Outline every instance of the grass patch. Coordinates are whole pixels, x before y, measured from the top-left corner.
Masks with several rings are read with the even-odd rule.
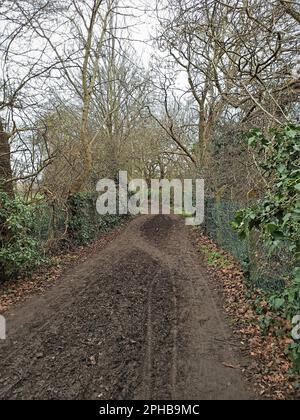
[[[221,252],[208,245],[201,245],[200,248],[201,253],[205,256],[205,259],[208,266],[211,267],[223,269],[228,269],[232,267],[232,262],[227,259]]]
[[[179,215],[185,218],[190,218],[195,217],[195,214],[189,213],[184,210],[185,209],[181,209],[174,207],[172,207],[171,210],[172,210],[174,214]]]

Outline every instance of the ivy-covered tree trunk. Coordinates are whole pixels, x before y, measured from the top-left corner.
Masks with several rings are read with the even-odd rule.
[[[13,198],[14,193],[13,188],[13,183],[8,181],[12,179],[11,156],[9,140],[9,135],[5,132],[2,121],[0,119],[0,191],[6,193]]]
[[[6,182],[11,179],[12,179],[11,156],[10,150],[9,137],[7,133],[5,132],[2,121],[0,119],[0,193],[3,192],[7,194],[12,198],[14,197],[13,185],[12,182]],[[6,221],[0,219],[0,243],[2,248],[10,239],[10,234],[6,227]],[[4,263],[0,261],[0,282],[5,280],[6,276]],[[1,207],[1,200],[0,205]]]

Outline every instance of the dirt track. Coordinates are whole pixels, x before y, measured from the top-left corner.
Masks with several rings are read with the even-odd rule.
[[[153,216],[136,218],[118,238],[96,257],[92,257],[78,268],[69,271],[62,280],[42,296],[35,296],[7,313],[8,339],[0,344],[0,399],[247,399],[252,398],[241,376],[240,370],[227,367],[239,364],[229,343],[230,332],[209,285],[209,280],[192,246],[183,221],[175,216]]]

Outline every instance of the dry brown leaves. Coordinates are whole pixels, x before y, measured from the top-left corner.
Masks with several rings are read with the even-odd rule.
[[[208,267],[207,270],[217,282],[217,288],[222,294],[225,312],[232,321],[233,329],[239,343],[241,352],[249,357],[251,362],[245,370],[246,377],[254,386],[259,396],[262,398],[277,400],[292,399],[296,398],[296,392],[288,373],[291,367],[291,363],[285,353],[287,345],[293,341],[290,337],[291,326],[284,320],[276,320],[282,324],[283,330],[287,332],[284,336],[278,337],[273,335],[271,329],[268,335],[263,335],[259,325],[260,317],[254,309],[254,301],[261,294],[258,290],[256,297],[254,294],[249,298],[249,291],[245,283],[244,275],[241,268],[231,255],[223,251],[211,240],[199,231],[193,231],[193,240],[199,252],[203,246],[209,246],[212,250],[222,253],[227,259],[231,263],[229,268],[224,268]],[[262,300],[261,304],[267,315],[267,303]],[[201,258],[205,259],[205,255],[201,254]]]

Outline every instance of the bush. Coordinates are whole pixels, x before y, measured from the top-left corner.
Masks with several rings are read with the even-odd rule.
[[[290,320],[295,316],[300,314],[300,191],[300,126],[289,125],[283,128],[272,130],[268,138],[259,130],[253,130],[248,137],[249,145],[255,148],[263,159],[260,166],[269,177],[269,188],[264,197],[255,205],[237,213],[233,224],[243,238],[256,228],[259,232],[271,254],[281,248],[288,250],[294,263],[295,269],[294,274],[282,292],[268,296],[269,308],[272,312]],[[296,341],[290,348],[290,357],[293,362],[296,371],[300,373],[300,343]]]
[[[296,259],[300,260],[300,127],[290,126],[284,127],[286,128],[271,131],[269,138],[265,137],[259,130],[254,130],[250,133],[249,140],[249,144],[257,150],[264,159],[260,166],[269,178],[269,189],[261,200],[251,208],[245,209],[237,213],[234,225],[240,232],[241,236],[246,236],[248,232],[254,229],[258,229],[271,252],[283,246],[289,246],[289,251],[293,253]]]
[[[44,241],[48,238],[50,232],[55,233],[57,229],[61,229],[61,224],[65,230],[65,223],[68,223],[68,231],[67,244],[73,246],[83,245],[87,244],[96,238],[100,233],[107,232],[119,224],[124,218],[124,216],[110,215],[98,215],[96,209],[96,203],[97,195],[88,193],[79,193],[70,197],[68,202],[69,216],[67,220],[65,212],[63,215],[64,219],[60,220],[57,227],[53,220],[52,215],[47,204],[33,205],[24,201],[21,197],[17,196],[13,199],[4,193],[0,193],[0,281],[21,275],[30,273],[36,267],[45,261],[41,252]],[[58,214],[60,209],[56,209]]]
[[[112,215],[99,215],[96,210],[96,205],[97,195],[89,193],[78,193],[73,195],[69,199],[69,211],[70,215],[69,228],[69,235],[72,243],[79,245],[84,245],[90,242],[94,239],[101,233],[107,232],[116,226],[119,225],[124,218],[124,216]]]
[[[20,274],[27,271],[31,270],[42,262],[42,257],[39,248],[38,242],[33,235],[34,211],[34,207],[27,203],[20,197],[11,198],[5,193],[0,193],[0,240],[1,244],[0,255],[0,271],[1,281]]]

